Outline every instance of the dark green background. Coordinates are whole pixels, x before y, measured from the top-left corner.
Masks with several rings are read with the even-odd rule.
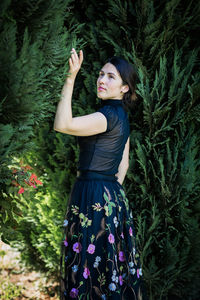
[[[107,58],[113,55],[123,56],[136,66],[139,77],[137,88],[139,101],[129,114],[131,127],[130,167],[124,184],[133,212],[137,233],[137,239],[143,268],[144,280],[150,300],[170,299],[199,300],[200,291],[200,203],[199,199],[200,187],[200,141],[200,106],[199,101],[200,85],[199,62],[198,58],[199,50],[200,6],[198,1],[183,1],[179,0],[159,1],[144,0],[128,1],[113,0],[99,1],[48,0],[29,1],[2,0],[0,6],[0,112],[1,116],[0,133],[0,170],[1,232],[3,241],[9,242],[21,250],[23,261],[30,266],[46,272],[47,276],[58,274],[60,243],[62,239],[62,225],[68,197],[76,175],[76,165],[78,157],[78,151],[75,137],[53,132],[53,123],[56,107],[68,68],[68,61],[72,47],[84,50],[84,61],[76,82],[73,98],[73,115],[81,115],[96,111],[99,101],[96,97],[96,80],[99,70]],[[11,185],[12,177],[11,167],[19,168],[20,159],[31,165],[44,185],[33,191],[30,189],[21,196],[17,195],[17,189]]]

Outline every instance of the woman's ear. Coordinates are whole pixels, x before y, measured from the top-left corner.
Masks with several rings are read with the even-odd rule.
[[[129,86],[127,85],[123,85],[121,91],[121,92],[126,93],[129,91]]]

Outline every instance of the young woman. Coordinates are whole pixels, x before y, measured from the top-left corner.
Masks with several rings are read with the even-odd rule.
[[[75,79],[83,61],[83,52],[80,51],[79,56],[73,48],[69,62],[69,74],[63,87],[61,99],[58,105],[55,118],[54,129],[63,133],[77,136],[80,148],[80,153],[78,169],[79,175],[73,187],[69,201],[66,216],[64,221],[65,233],[64,241],[62,245],[61,270],[61,299],[111,299],[115,300],[128,299],[141,299],[139,282],[141,274],[141,269],[135,243],[135,237],[133,219],[125,193],[122,186],[129,164],[129,125],[127,113],[123,107],[136,99],[135,88],[136,74],[133,68],[126,60],[116,57],[111,58],[101,69],[97,81],[97,95],[101,100],[101,108],[95,113],[73,118],[71,104],[72,96]]]

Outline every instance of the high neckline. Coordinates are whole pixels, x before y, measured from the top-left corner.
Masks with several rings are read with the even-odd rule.
[[[105,100],[101,100],[101,104],[104,106],[105,105],[110,105],[114,106],[118,105],[122,105],[122,100],[120,99],[107,99]]]

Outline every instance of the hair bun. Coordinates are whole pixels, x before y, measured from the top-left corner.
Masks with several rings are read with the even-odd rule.
[[[136,88],[137,74],[135,69],[133,65],[123,58],[117,57],[114,56],[107,61],[107,63],[110,63],[114,65],[118,71],[122,79],[124,85],[128,85],[129,87],[129,91],[124,94],[123,99],[123,103],[125,107],[131,107],[134,102],[136,102],[137,98],[136,91],[135,93]]]

